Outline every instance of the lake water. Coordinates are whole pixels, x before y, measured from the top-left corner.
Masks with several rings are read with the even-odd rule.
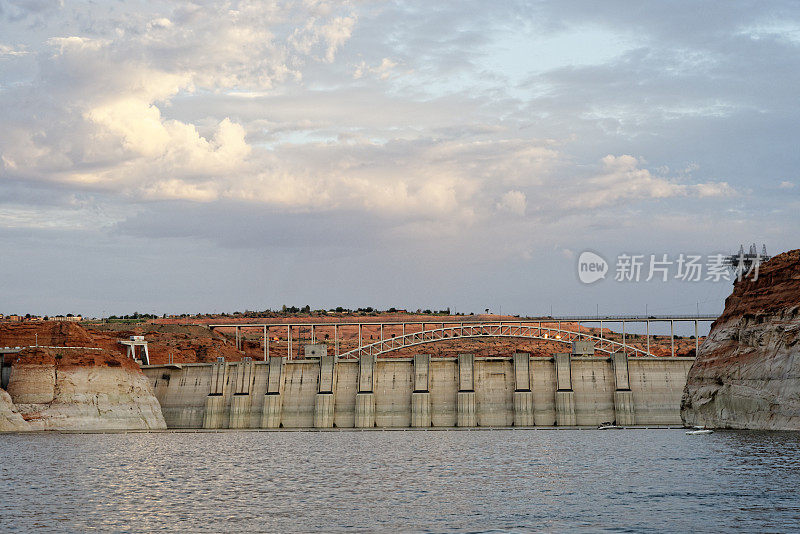
[[[0,496],[0,531],[154,531],[158,530],[287,532],[292,531],[424,531],[428,532],[577,531],[666,532],[787,531],[800,529],[800,433],[721,432],[689,437],[681,430],[641,430],[572,430],[263,432],[0,435]]]

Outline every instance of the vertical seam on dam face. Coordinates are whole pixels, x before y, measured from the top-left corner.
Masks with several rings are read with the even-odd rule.
[[[323,351],[319,360],[319,369],[318,392],[315,399],[314,414],[314,428],[332,428],[334,424],[335,399],[334,394],[336,382],[336,357],[333,355],[328,355],[326,351]]]
[[[577,425],[577,420],[575,410],[575,394],[572,388],[572,358],[570,353],[557,353],[555,357],[557,386],[555,394],[556,418],[556,424],[559,426],[572,426]]]
[[[633,394],[630,388],[630,378],[627,354],[618,352],[612,355],[612,360],[614,372],[615,386],[614,398],[615,424],[620,425],[632,425],[636,424],[636,419],[633,398]],[[666,380],[668,382],[668,376]]]
[[[358,390],[356,394],[356,401],[354,419],[354,426],[357,428],[371,428],[375,426],[375,397],[374,393],[375,385],[375,356],[371,355],[366,355],[361,357],[358,363]]]
[[[432,424],[429,387],[430,387],[430,355],[424,354],[414,356],[413,362],[414,370],[414,383],[411,401],[411,427],[430,427]]]
[[[377,359],[373,356],[337,362],[334,356],[323,354],[316,360],[288,360],[284,357],[269,357],[269,361],[219,362],[204,364],[184,364],[178,369],[168,366],[147,366],[142,369],[150,381],[159,380],[156,395],[169,428],[307,428],[476,427],[596,425],[614,421],[619,425],[680,425],[680,400],[692,358],[630,358],[619,352],[606,357],[560,353],[551,358],[518,353],[510,357],[477,358],[471,354],[461,354],[456,358],[431,358],[430,354],[406,358]]]
[[[458,379],[459,385],[457,395],[457,420],[456,425],[459,427],[473,427],[477,425],[476,412],[476,399],[474,383],[474,354],[459,354],[457,362],[458,368]]]
[[[227,379],[228,364],[222,362],[218,362],[211,365],[210,390],[206,400],[205,410],[203,422],[203,428],[210,429],[225,428],[226,405],[225,398]]]
[[[515,388],[514,395],[514,426],[534,426],[534,405],[533,392],[531,391],[530,356],[528,353],[516,353],[513,355]]]
[[[273,356],[269,358],[269,364],[267,369],[266,386],[266,390],[264,395],[260,428],[279,428],[281,425],[282,397],[285,377],[284,366],[286,361],[284,357],[277,357]]]
[[[236,389],[235,393],[232,398],[231,403],[229,422],[229,428],[250,428],[251,402],[251,390],[253,362],[248,359],[236,363],[236,379],[235,383]]]

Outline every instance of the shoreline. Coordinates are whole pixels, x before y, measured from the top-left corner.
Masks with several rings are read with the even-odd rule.
[[[601,430],[594,426],[544,426],[522,427],[437,427],[424,428],[404,427],[370,428],[243,428],[239,429],[227,428],[213,429],[193,428],[117,430],[42,430],[11,432],[4,432],[0,435],[6,435],[17,434],[22,435],[45,434],[139,434],[162,433],[216,433],[261,432],[275,433],[290,432],[342,432],[346,433],[355,432],[475,432],[498,431],[539,431],[556,430],[563,431],[576,430],[580,431],[593,430]],[[606,429],[602,431],[625,430],[684,430],[689,427],[671,425],[647,425],[643,426],[628,426]]]

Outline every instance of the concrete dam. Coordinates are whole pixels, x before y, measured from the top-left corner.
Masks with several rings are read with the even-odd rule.
[[[471,354],[437,358],[422,353],[410,358],[378,358],[366,355],[357,360],[339,359],[322,350],[307,350],[304,360],[273,356],[266,361],[251,361],[188,364],[146,365],[141,368],[153,387],[168,428],[198,429],[247,428],[376,428],[594,426],[610,421],[622,426],[645,425],[681,425],[680,400],[693,357],[630,357],[621,351],[605,357],[582,353],[575,342],[572,353],[558,353],[550,357],[516,353],[509,357],[476,357]]]

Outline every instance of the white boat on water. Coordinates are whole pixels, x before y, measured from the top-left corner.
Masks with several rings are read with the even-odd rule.
[[[686,430],[686,435],[694,435],[705,434],[709,434],[713,433],[713,430],[709,429],[699,428],[700,429],[695,429],[687,431]]]
[[[598,426],[599,431],[600,430],[615,429],[621,429],[622,427],[612,424],[608,423],[608,424],[605,423]]]

